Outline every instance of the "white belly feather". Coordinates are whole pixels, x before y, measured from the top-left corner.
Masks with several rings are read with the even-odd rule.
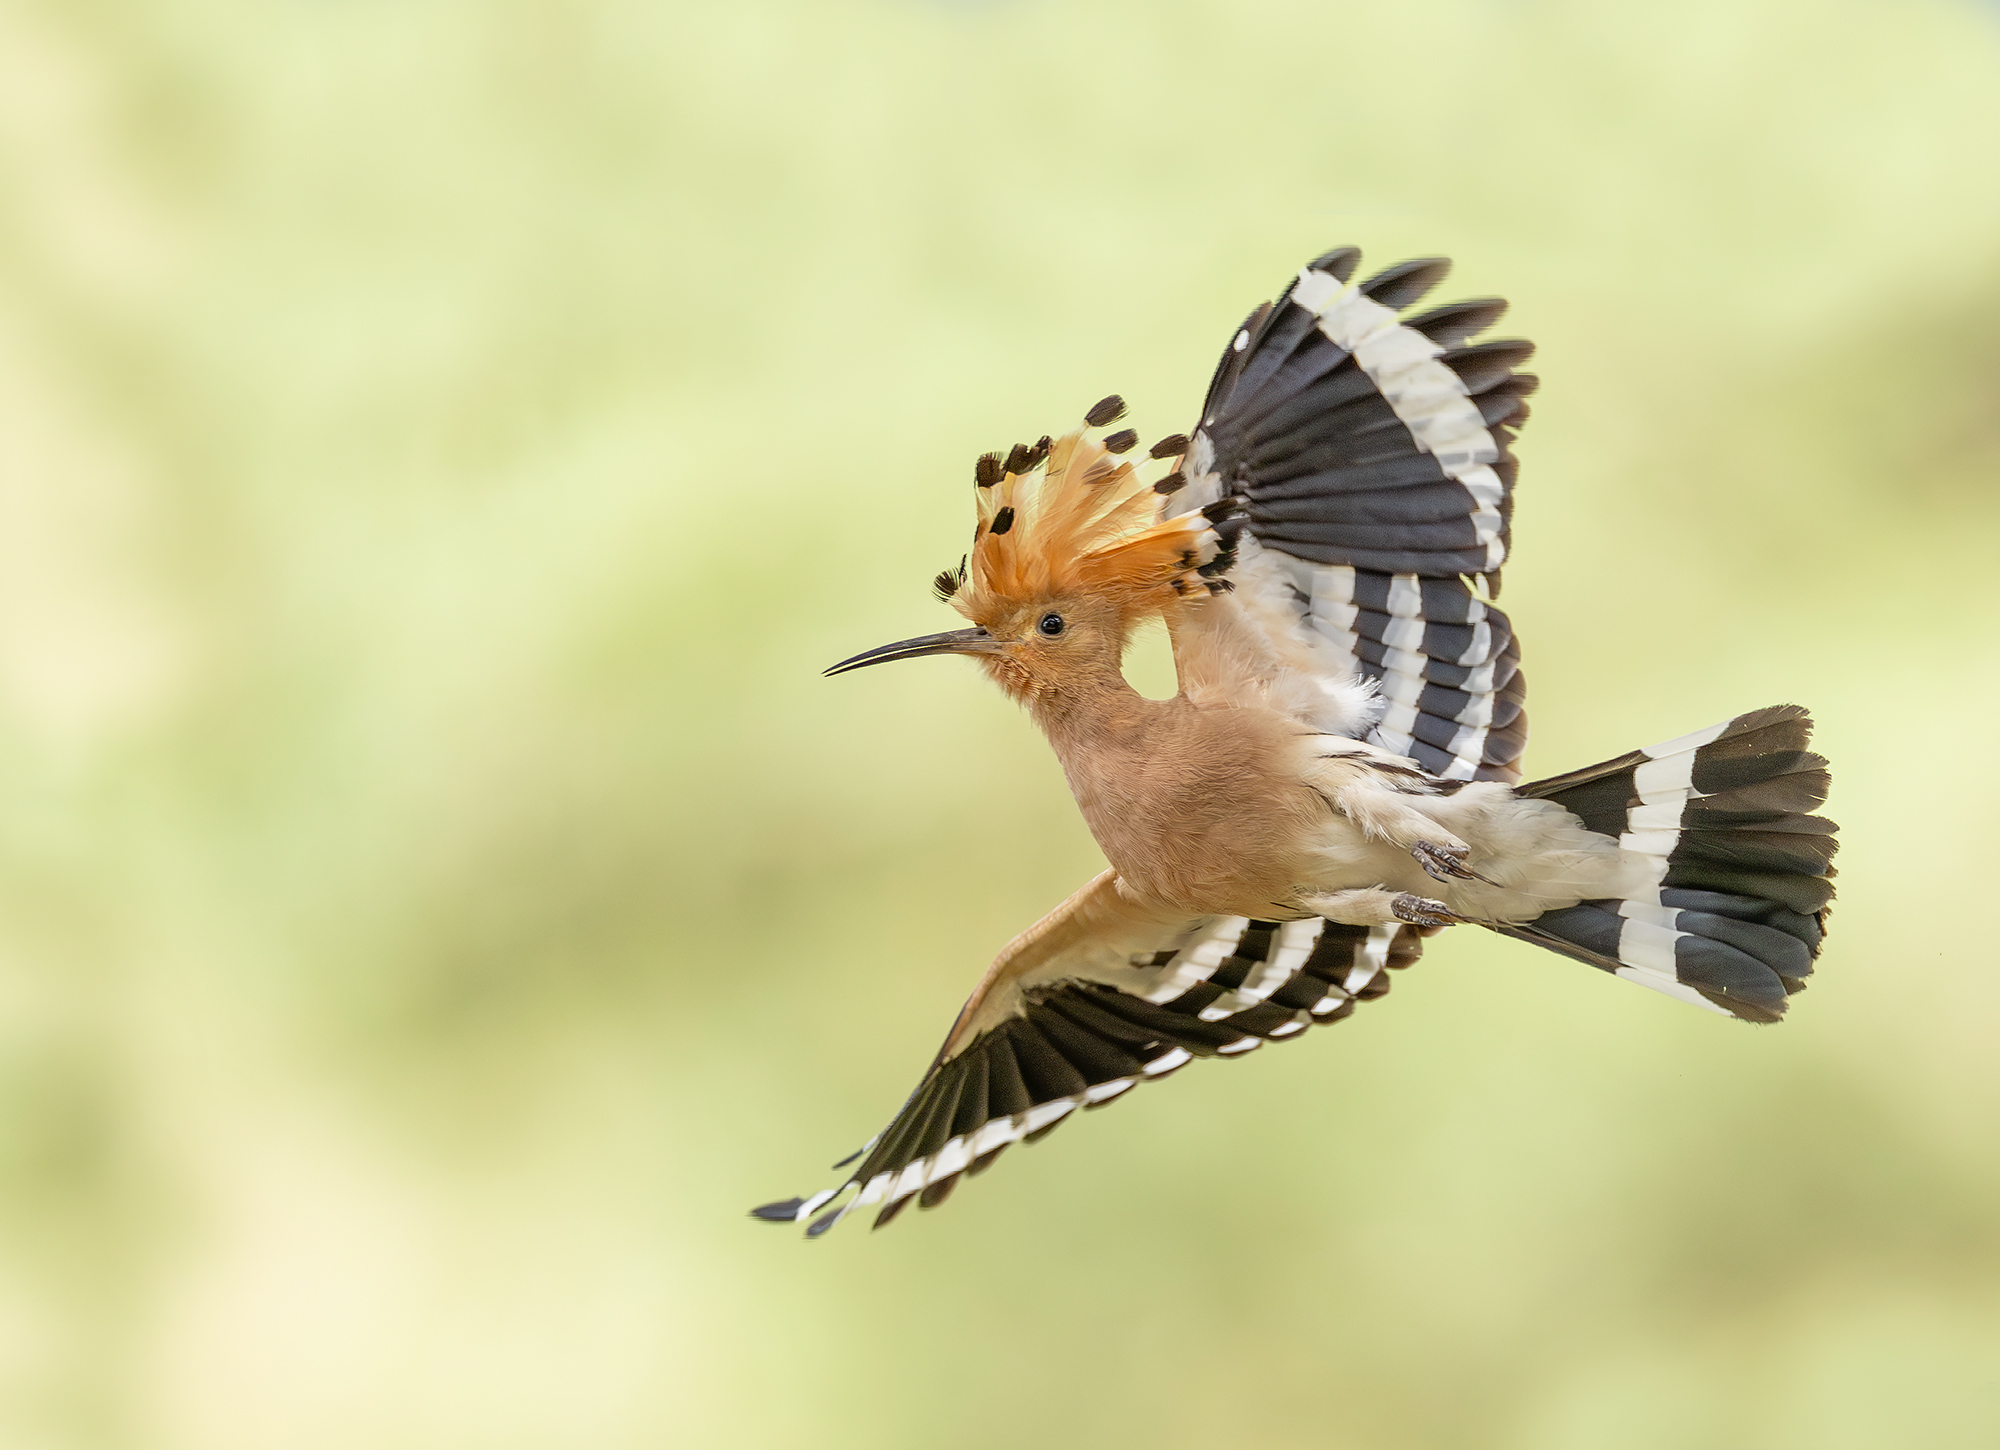
[[[1308,767],[1309,779],[1335,806],[1306,848],[1301,885],[1320,893],[1375,887],[1440,899],[1463,917],[1490,922],[1521,922],[1584,900],[1623,897],[1652,884],[1654,871],[1648,859],[1620,849],[1616,839],[1588,830],[1574,815],[1550,801],[1521,798],[1499,782],[1472,782],[1448,795],[1428,795],[1396,788],[1407,779],[1383,775],[1374,766],[1382,758],[1371,752],[1335,760],[1316,760]],[[1409,852],[1419,841],[1467,851],[1464,864],[1486,880],[1435,880]]]

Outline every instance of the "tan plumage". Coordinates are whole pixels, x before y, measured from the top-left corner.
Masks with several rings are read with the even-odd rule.
[[[1467,800],[1432,793],[1413,763],[1345,739],[1337,751],[1257,683],[1296,670],[1260,625],[1261,596],[1211,588],[1198,570],[1227,547],[1199,509],[1157,518],[1162,502],[1134,464],[1110,454],[1093,431],[1077,430],[1051,443],[1045,464],[976,488],[978,515],[968,580],[950,602],[993,641],[977,655],[997,683],[1027,706],[1060,758],[1083,815],[1117,875],[1119,892],[1140,906],[1188,915],[1298,916],[1310,899],[1340,920],[1367,926],[1414,920],[1392,912],[1393,897],[1434,885],[1411,850],[1425,843],[1443,857],[1464,857],[1470,845],[1445,820],[1483,837],[1520,835],[1517,814],[1498,811],[1489,785]],[[1470,877],[1448,880],[1438,899],[1455,914],[1477,901],[1483,920],[1526,919],[1592,895],[1614,895],[1626,876],[1615,849],[1555,807],[1526,807],[1541,831],[1540,849],[1569,853],[1559,886],[1510,891]],[[1157,616],[1174,630],[1177,664],[1198,650],[1209,670],[1182,672],[1208,688],[1150,701],[1126,683],[1120,665],[1133,629]],[[1358,889],[1388,892],[1383,895],[1325,900]],[[1039,627],[1053,617],[1063,624],[1054,636]]]

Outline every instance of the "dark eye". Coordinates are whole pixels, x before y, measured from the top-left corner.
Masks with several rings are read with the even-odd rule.
[[[1037,625],[1042,636],[1051,637],[1059,636],[1065,628],[1065,622],[1060,614],[1050,613],[1042,617]]]

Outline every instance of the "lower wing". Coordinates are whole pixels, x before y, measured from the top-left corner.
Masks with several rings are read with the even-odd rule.
[[[1350,1015],[1356,1003],[1388,992],[1384,968],[1404,968],[1419,957],[1423,932],[1407,927],[1354,928],[1313,918],[1292,923],[1221,916],[1167,920],[1140,912],[1122,900],[1114,872],[1106,871],[1008,947],[969,1000],[928,1071],[892,1122],[857,1153],[835,1167],[854,1170],[834,1188],[752,1209],[755,1218],[782,1223],[809,1222],[808,1237],[823,1233],[853,1210],[879,1204],[878,1228],[915,1200],[926,1209],[944,1201],[964,1174],[978,1174],[1015,1141],[1039,1139],[1079,1108],[1103,1107],[1143,1081],[1164,1077],[1196,1057],[1236,1056]]]

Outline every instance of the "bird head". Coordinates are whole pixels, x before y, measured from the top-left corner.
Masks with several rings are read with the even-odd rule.
[[[1009,693],[1026,698],[1117,666],[1132,629],[1146,618],[1199,604],[1231,587],[1225,577],[1242,521],[1233,501],[1171,514],[1172,496],[1186,482],[1178,465],[1188,446],[1184,436],[1165,439],[1137,461],[1125,457],[1138,443],[1133,430],[1106,431],[1124,415],[1123,401],[1113,395],[1090,409],[1080,430],[980,458],[975,468],[976,526],[971,550],[958,569],[940,572],[933,586],[973,627],[906,640],[857,655],[830,668],[829,675],[891,660],[947,653],[971,654]]]

